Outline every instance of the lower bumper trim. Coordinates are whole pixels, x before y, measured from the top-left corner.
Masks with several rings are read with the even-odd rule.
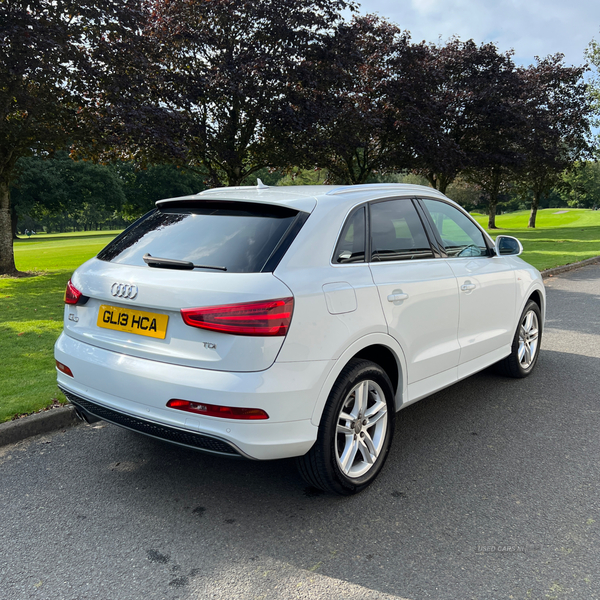
[[[227,441],[207,435],[184,430],[132,416],[98,404],[75,394],[59,385],[61,390],[72,404],[86,412],[98,418],[137,432],[186,447],[214,454],[232,457],[239,457],[243,456],[241,452]]]

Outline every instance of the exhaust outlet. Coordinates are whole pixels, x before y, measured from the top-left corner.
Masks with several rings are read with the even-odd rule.
[[[74,404],[76,414],[79,419],[85,423],[89,425],[97,422],[101,420],[100,418],[86,411],[80,407]]]

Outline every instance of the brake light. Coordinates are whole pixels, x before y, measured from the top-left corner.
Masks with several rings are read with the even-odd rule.
[[[290,324],[293,310],[293,297],[280,299],[203,308],[195,308],[181,309],[182,318],[187,325],[220,332],[238,335],[259,336],[286,336]]]
[[[71,377],[75,377],[74,376],[70,368],[57,360],[56,361],[56,366],[58,370]]]
[[[192,413],[208,416],[241,420],[261,420],[270,418],[264,410],[255,408],[231,407],[192,402],[186,400],[172,399],[167,402],[168,407]]]
[[[78,303],[82,297],[82,293],[73,285],[70,279],[66,287],[64,298],[64,303],[74,305]]]

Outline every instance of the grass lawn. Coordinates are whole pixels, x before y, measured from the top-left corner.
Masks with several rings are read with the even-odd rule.
[[[105,232],[47,235],[37,235],[14,243],[16,265],[19,270],[41,272],[38,276],[27,278],[0,278],[0,363],[2,367],[2,379],[0,393],[0,422],[10,420],[14,415],[34,412],[64,399],[56,386],[56,374],[53,356],[53,345],[61,331],[64,307],[63,296],[66,284],[74,270],[81,264],[99,252],[118,232]]]
[[[498,216],[495,223],[500,229],[487,231],[494,237],[501,234],[514,236],[520,240],[524,248],[522,258],[541,270],[572,263],[600,255],[600,212],[583,209],[566,209],[557,208],[540,210],[537,215],[536,229],[527,229],[529,211],[520,211]],[[473,214],[480,224],[487,228],[487,215]]]
[[[53,345],[62,328],[64,288],[73,271],[107,244],[118,231],[47,235],[38,235],[14,242],[16,262],[18,270],[41,272],[36,277],[13,279],[0,277],[0,362],[3,374],[0,392],[0,422],[10,420],[14,415],[34,412],[64,399],[57,388],[53,352]],[[600,211],[556,209],[549,209],[538,212],[538,229],[527,230],[528,211],[499,215],[497,219],[498,230],[490,231],[493,237],[502,233],[520,238],[525,250],[523,258],[541,270],[600,255]],[[488,224],[486,215],[474,215],[482,225]]]

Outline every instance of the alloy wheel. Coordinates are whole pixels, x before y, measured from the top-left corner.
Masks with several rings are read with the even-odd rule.
[[[337,462],[341,470],[347,477],[354,478],[361,477],[373,467],[384,445],[388,423],[387,414],[388,409],[383,390],[374,380],[364,380],[357,384],[348,394],[342,405],[337,421],[335,448]]]
[[[528,369],[534,361],[536,356],[538,347],[539,331],[538,317],[533,310],[529,310],[524,316],[521,322],[519,330],[519,338],[518,359],[520,364],[523,369]]]

